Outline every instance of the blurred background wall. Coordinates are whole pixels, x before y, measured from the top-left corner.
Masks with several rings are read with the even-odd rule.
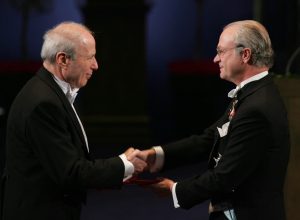
[[[42,65],[39,54],[42,42],[42,36],[45,31],[61,21],[70,20],[84,23],[95,32],[97,43],[97,57],[100,68],[93,76],[86,87],[81,90],[76,102],[87,131],[90,143],[93,147],[92,153],[94,157],[109,157],[120,153],[129,146],[143,148],[172,141],[196,133],[200,133],[222,113],[227,104],[227,93],[234,85],[219,79],[218,67],[212,63],[219,35],[224,25],[232,21],[244,19],[255,19],[263,23],[269,32],[276,55],[275,64],[271,71],[277,77],[286,78],[289,71],[295,77],[299,76],[299,60],[297,55],[289,70],[285,69],[300,43],[299,0],[286,1],[282,0],[230,0],[224,1],[212,0],[42,0],[0,0],[0,103],[1,171],[4,164],[4,145],[6,116],[13,99],[21,87],[35,72]],[[170,198],[160,199],[147,190],[132,186],[125,186],[122,191],[104,191],[90,190],[88,204],[84,207],[82,219],[114,219],[122,217],[126,219],[207,219],[207,202],[187,211],[174,209]],[[205,165],[201,164],[171,171],[161,174],[177,180],[200,172]]]

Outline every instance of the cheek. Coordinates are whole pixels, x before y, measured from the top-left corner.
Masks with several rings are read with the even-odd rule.
[[[231,74],[233,72],[236,67],[236,63],[235,65],[234,61],[230,60],[226,60],[224,63],[224,69],[227,74]]]
[[[87,74],[88,72],[89,74],[89,68],[87,64],[82,62],[81,63],[77,63],[79,64],[75,66],[77,67],[74,67],[74,76],[77,78],[75,79],[77,84],[81,87],[86,85],[88,79]]]
[[[79,82],[81,82],[85,81],[85,77],[86,78],[82,71],[78,73],[78,77],[77,78]]]
[[[231,60],[228,60],[224,61],[222,65],[223,65],[223,69],[222,67],[220,77],[223,79],[227,79],[227,80],[231,78],[234,73],[235,64],[230,61]]]
[[[87,73],[82,71],[80,74],[79,81],[79,85],[80,83],[81,87],[86,85],[88,80],[88,76],[85,74]]]

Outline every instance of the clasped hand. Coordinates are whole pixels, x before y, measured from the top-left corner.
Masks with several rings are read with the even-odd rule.
[[[125,153],[126,156],[128,160],[134,164],[135,168],[135,175],[145,171],[148,171],[153,173],[159,171],[154,166],[156,158],[156,153],[154,149],[149,149],[140,151],[140,150],[132,148],[129,148]],[[171,180],[166,178],[158,178],[159,182],[154,183],[143,187],[147,187],[151,189],[157,194],[160,196],[166,196],[171,194],[172,188],[175,182]]]
[[[129,161],[133,164],[134,168],[134,175],[136,175],[146,170],[147,168],[147,163],[142,159],[136,156],[140,153],[140,150],[130,147],[124,153],[128,161]]]

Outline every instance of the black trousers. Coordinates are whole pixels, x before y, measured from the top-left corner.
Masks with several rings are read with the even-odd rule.
[[[221,212],[214,212],[210,213],[209,218],[209,220],[227,220],[229,219],[225,216],[224,212],[220,211]]]

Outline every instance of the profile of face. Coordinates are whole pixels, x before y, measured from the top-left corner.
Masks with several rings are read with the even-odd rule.
[[[95,57],[96,53],[96,43],[94,37],[89,33],[85,31],[81,34],[83,41],[77,44],[76,53],[75,59],[69,58],[67,58],[68,60],[64,75],[64,79],[70,84],[72,88],[80,88],[85,86],[92,75],[94,71],[98,69],[98,65],[97,61]]]
[[[237,48],[241,47],[234,42],[234,37],[237,30],[237,27],[233,26],[227,28],[221,33],[217,47],[217,53],[215,57],[214,58],[214,63],[218,63],[220,70],[220,78],[232,82],[236,84],[239,84],[239,78],[241,78],[241,74],[243,73],[244,65],[242,58],[241,52],[242,51]]]

